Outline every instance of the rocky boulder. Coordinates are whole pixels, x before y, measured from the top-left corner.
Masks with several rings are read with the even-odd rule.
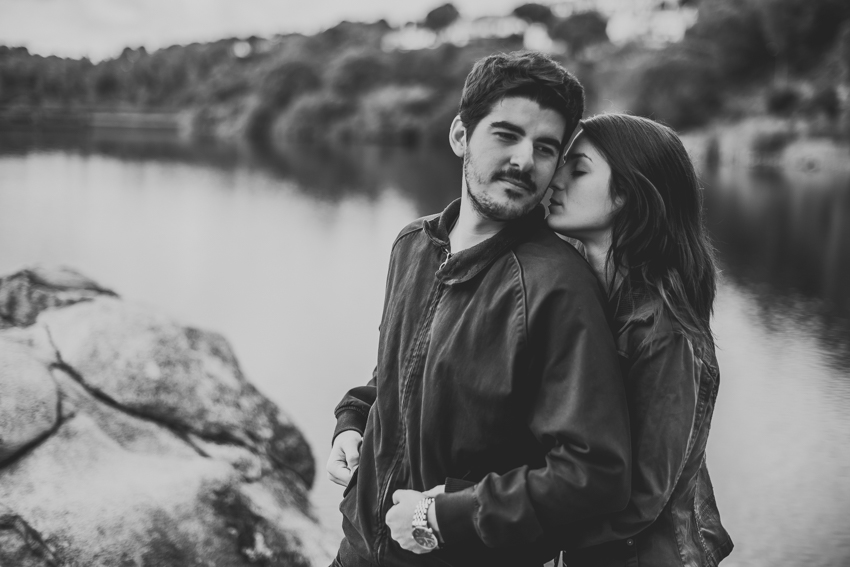
[[[227,341],[218,334],[179,325],[160,313],[123,301],[113,292],[69,269],[28,269],[0,279],[0,565],[135,566],[288,566],[329,565],[336,541],[312,519],[307,495],[314,476],[314,462],[307,442],[285,414],[247,382]]]

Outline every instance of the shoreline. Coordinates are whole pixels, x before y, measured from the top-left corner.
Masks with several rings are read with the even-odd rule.
[[[811,124],[804,121],[758,116],[735,122],[717,122],[707,127],[678,134],[699,171],[712,170],[721,167],[770,170],[798,174],[807,174],[821,172],[850,174],[850,141],[812,133]],[[81,129],[113,131],[173,133],[181,138],[209,138],[209,132],[198,124],[196,112],[191,109],[175,110],[157,110],[47,107],[38,109],[8,108],[0,107],[0,128],[9,128],[27,131]],[[212,135],[218,142],[240,144],[245,142],[243,135],[236,130],[230,129],[229,135]],[[396,144],[383,144],[388,148]]]
[[[189,113],[184,110],[151,110],[127,109],[79,108],[45,107],[37,109],[0,107],[0,126],[31,129],[76,128],[106,128],[140,130],[159,130],[181,132],[186,132],[190,125]]]
[[[716,123],[706,128],[680,134],[683,144],[688,151],[698,170],[709,170],[722,167],[771,170],[790,174],[835,173],[850,173],[850,141],[812,133],[810,124],[806,122],[759,116],[731,123]]]

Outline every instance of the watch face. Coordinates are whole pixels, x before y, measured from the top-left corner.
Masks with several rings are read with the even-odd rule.
[[[421,546],[428,549],[434,549],[439,545],[435,535],[429,529],[418,527],[413,529],[412,534],[415,541]]]

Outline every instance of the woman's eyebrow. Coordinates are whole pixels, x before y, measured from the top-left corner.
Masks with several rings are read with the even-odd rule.
[[[581,158],[585,158],[592,163],[592,159],[584,153],[571,153],[566,156],[565,160],[565,164],[568,161],[576,160]]]

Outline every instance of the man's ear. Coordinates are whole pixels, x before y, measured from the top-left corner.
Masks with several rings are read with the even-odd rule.
[[[464,157],[466,146],[466,127],[462,124],[459,114],[453,120],[450,128],[449,141],[453,152],[459,157]]]

